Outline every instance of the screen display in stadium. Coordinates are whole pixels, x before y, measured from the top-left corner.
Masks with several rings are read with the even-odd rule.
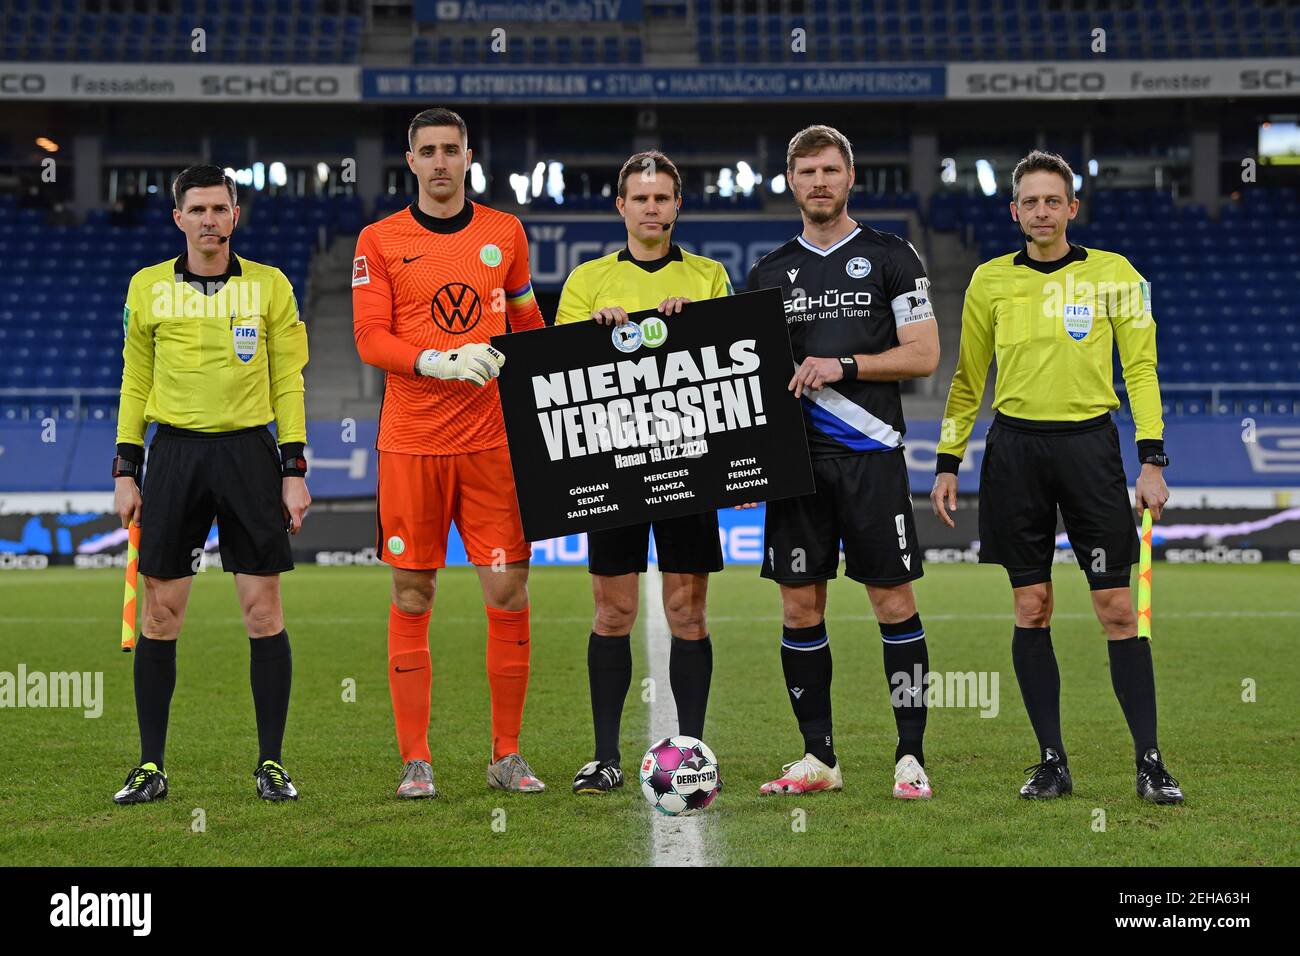
[[[1300,124],[1295,116],[1288,117],[1277,117],[1261,123],[1259,130],[1259,156],[1261,164],[1280,165],[1300,165]]]

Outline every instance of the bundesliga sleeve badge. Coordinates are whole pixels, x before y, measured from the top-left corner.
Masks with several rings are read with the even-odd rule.
[[[370,280],[366,255],[355,257],[353,264],[352,280],[351,284],[354,288],[361,285],[369,284]]]

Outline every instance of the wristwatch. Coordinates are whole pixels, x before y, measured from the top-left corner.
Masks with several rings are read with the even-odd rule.
[[[282,472],[282,477],[305,477],[308,465],[305,455],[305,444],[298,442],[287,442],[280,445]]]
[[[1149,464],[1161,467],[1168,467],[1170,460],[1168,456],[1162,452],[1150,452],[1140,458],[1141,464]]]
[[[291,456],[287,456],[282,459],[282,477],[305,477],[307,470],[307,459],[301,455]]]
[[[852,355],[840,357],[838,360],[841,366],[843,374],[842,380],[847,381],[852,381],[857,379],[858,375],[858,368],[856,360]]]
[[[115,479],[119,477],[137,477],[139,472],[139,464],[131,459],[125,458],[119,455],[113,458],[112,477]]]

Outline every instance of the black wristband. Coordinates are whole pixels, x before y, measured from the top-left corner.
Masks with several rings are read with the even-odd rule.
[[[128,443],[117,443],[117,453],[112,462],[112,476],[115,480],[120,477],[126,477],[133,478],[139,486],[144,458],[144,449],[140,446]]]
[[[118,457],[135,463],[139,465],[143,464],[144,458],[144,449],[142,446],[130,443],[117,443],[116,448],[116,453]]]
[[[852,355],[840,357],[838,360],[841,366],[843,373],[842,381],[855,381],[858,377],[858,368],[856,360]]]
[[[307,463],[305,457],[305,444],[298,442],[289,442],[280,444],[282,468],[282,477],[305,477],[307,469]]]
[[[959,468],[961,459],[956,456],[945,453],[938,453],[936,461],[936,475],[945,473],[957,475]]]

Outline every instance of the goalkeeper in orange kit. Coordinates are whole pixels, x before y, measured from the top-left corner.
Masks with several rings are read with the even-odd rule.
[[[519,752],[519,736],[529,671],[530,632],[527,581],[531,550],[522,530],[496,379],[505,357],[488,344],[491,336],[545,325],[532,293],[526,235],[518,218],[466,200],[464,182],[471,158],[464,121],[451,110],[431,109],[419,113],[409,125],[407,163],[418,182],[418,199],[407,208],[365,228],[358,239],[352,277],[355,339],[362,361],[387,371],[378,437],[377,542],[379,557],[393,568],[388,633],[389,679],[403,768],[397,794],[406,799],[435,797],[428,737],[431,679],[428,630],[438,569],[445,566],[448,529],[454,520],[480,578],[488,620],[487,667],[491,693],[492,753],[486,776],[490,786],[520,793],[545,789]]]

